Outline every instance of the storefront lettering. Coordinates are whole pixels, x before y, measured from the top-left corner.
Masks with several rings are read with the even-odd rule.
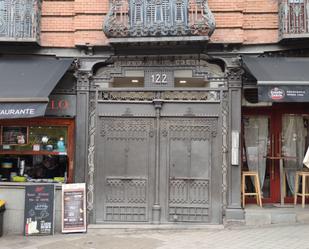
[[[4,109],[0,110],[0,115],[31,115],[35,114],[35,109],[32,109],[29,108],[25,109]]]
[[[49,109],[54,110],[64,110],[68,109],[69,105],[69,102],[66,100],[52,100],[48,103],[50,103],[49,108]]]

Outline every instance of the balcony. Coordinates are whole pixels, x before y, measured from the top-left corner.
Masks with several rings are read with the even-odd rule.
[[[281,0],[279,7],[279,15],[280,19],[279,26],[279,35],[281,40],[286,39],[309,38],[309,0]]]
[[[39,27],[41,12],[41,0],[0,0],[0,42],[39,42]]]
[[[112,38],[110,41],[130,42],[135,40],[149,42],[158,40],[163,41],[208,40],[215,28],[215,22],[214,17],[208,6],[207,0],[120,0],[111,0],[110,5],[110,9],[106,17],[103,29],[107,37]]]

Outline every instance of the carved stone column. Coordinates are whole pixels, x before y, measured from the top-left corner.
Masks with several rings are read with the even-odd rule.
[[[77,79],[77,88],[76,133],[76,139],[75,172],[74,176],[75,182],[87,182],[87,205],[88,213],[91,217],[92,214],[94,197],[94,151],[95,143],[94,145],[95,125],[96,118],[95,114],[97,99],[97,92],[94,87],[91,83],[92,75],[91,71],[85,71],[79,70],[74,74]]]
[[[154,100],[154,105],[156,112],[156,123],[155,130],[156,128],[156,133],[155,160],[155,193],[154,204],[152,208],[153,223],[157,224],[160,223],[161,213],[161,208],[159,198],[160,200],[159,192],[160,194],[160,118],[162,105],[162,101],[158,99],[159,100]]]
[[[241,207],[241,149],[240,145],[241,131],[241,100],[242,96],[241,92],[242,78],[243,70],[238,66],[234,66],[236,67],[229,68],[227,74],[229,94],[229,109],[230,107],[229,116],[230,121],[229,130],[229,145],[228,143],[229,151],[228,177],[227,179],[228,187],[227,206],[225,214],[226,220],[239,220],[244,218],[244,213]],[[238,143],[238,149],[234,147],[233,152],[233,163],[232,160],[232,140],[239,140],[234,142],[234,146]],[[234,134],[233,139],[232,138],[232,133]]]
[[[88,109],[89,95],[91,72],[89,71],[81,71],[79,70],[75,72],[75,76],[77,80],[76,89],[77,94],[76,113],[76,139],[75,143],[76,147],[75,159],[75,167],[74,182],[85,182],[87,173],[85,169],[87,164],[87,160],[86,156],[87,154],[88,132],[88,125],[86,121],[88,120]]]

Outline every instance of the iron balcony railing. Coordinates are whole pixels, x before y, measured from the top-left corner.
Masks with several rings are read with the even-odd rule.
[[[39,42],[40,19],[41,15],[41,0],[0,0],[0,41],[28,42]]]
[[[129,37],[142,37],[165,36],[191,36],[195,35],[210,36],[213,32],[215,28],[215,19],[210,9],[209,9],[207,0],[110,0],[110,9],[106,17],[103,30],[108,37],[116,38]]]
[[[279,25],[280,35],[281,39],[292,38],[300,38],[309,37],[309,0],[281,0],[279,7],[280,27]]]

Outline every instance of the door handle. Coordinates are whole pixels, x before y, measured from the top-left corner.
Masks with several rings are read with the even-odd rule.
[[[272,161],[271,166],[271,178],[273,181],[275,177],[274,174],[275,176],[274,164],[274,160],[270,160]]]

